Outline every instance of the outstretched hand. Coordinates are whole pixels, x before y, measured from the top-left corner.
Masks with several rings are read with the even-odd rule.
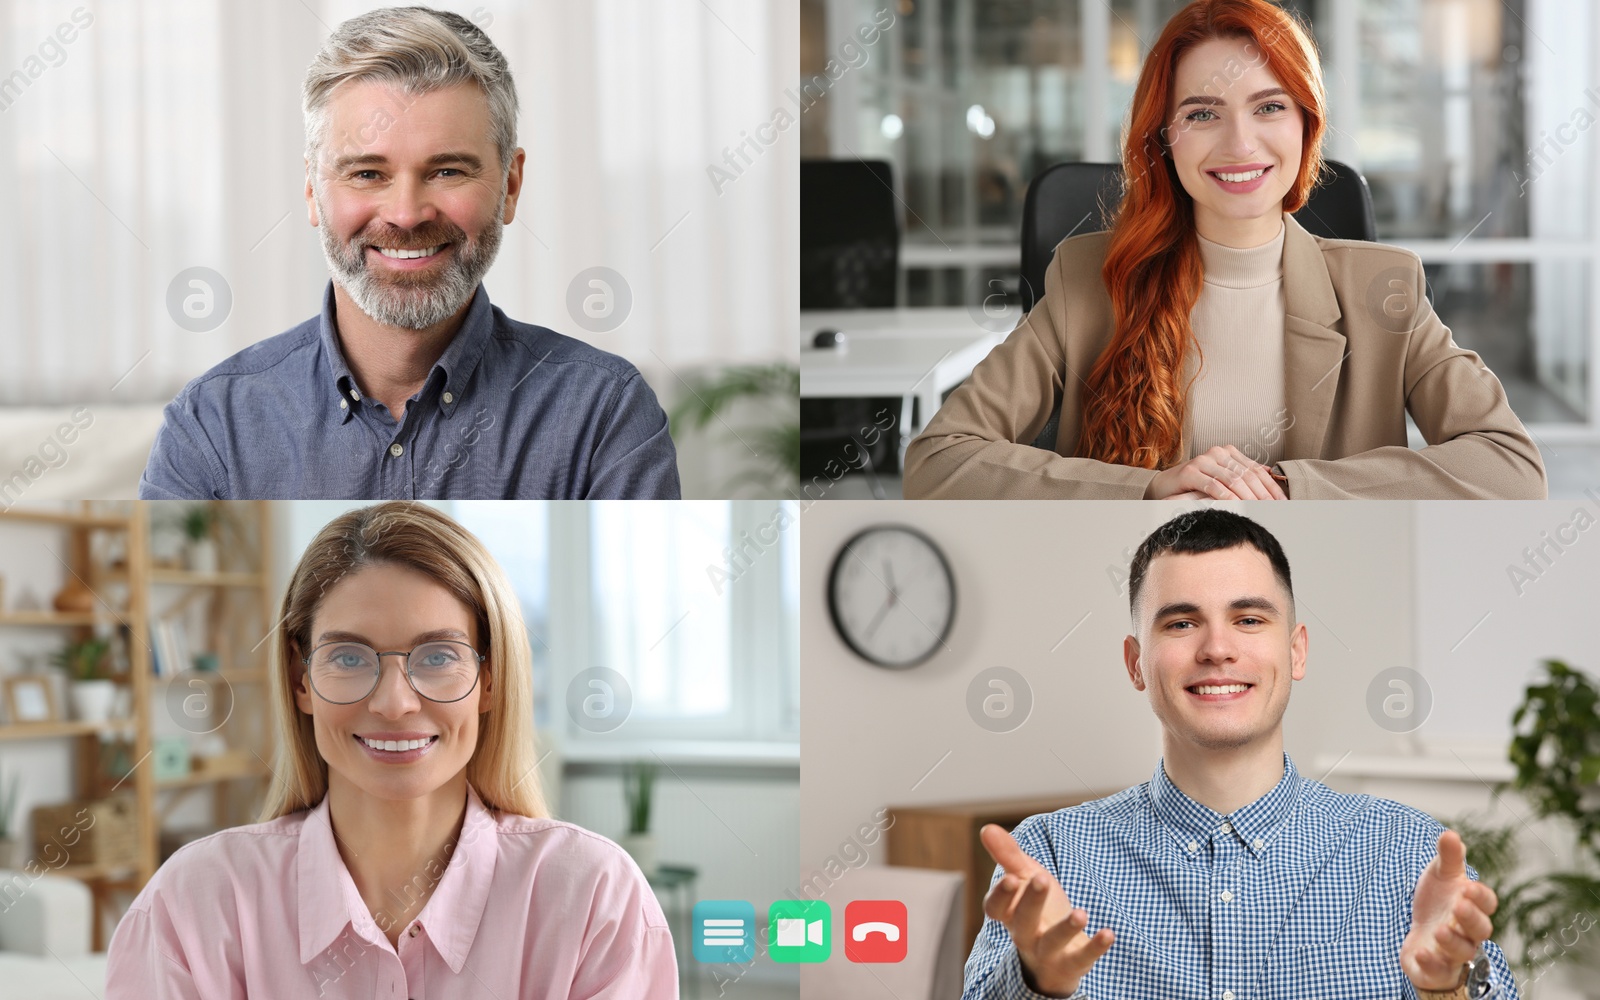
[[[1465,870],[1465,845],[1458,834],[1448,829],[1439,837],[1437,854],[1419,878],[1413,898],[1411,927],[1401,946],[1401,967],[1415,987],[1444,992],[1455,988],[1460,981],[1464,964],[1470,961],[1479,946],[1490,938],[1493,928],[1490,918],[1499,904],[1493,889],[1470,879]]]
[[[988,824],[980,830],[980,840],[1005,873],[990,889],[984,900],[985,915],[1005,925],[1016,947],[1030,989],[1049,996],[1070,997],[1095,961],[1107,952],[1114,942],[1114,931],[1104,927],[1091,936],[1082,934],[1088,922],[1087,911],[1073,908],[1062,886],[1045,868],[1020,848],[1012,835],[998,825]]]

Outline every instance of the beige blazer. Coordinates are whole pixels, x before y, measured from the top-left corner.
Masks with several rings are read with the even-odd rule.
[[[1283,434],[1282,470],[1292,499],[1546,498],[1547,486],[1540,454],[1507,402],[1502,386],[1474,353],[1458,347],[1426,298],[1424,274],[1418,256],[1396,246],[1313,237],[1286,213],[1284,246],[1286,427],[1262,431]],[[1044,298],[949,397],[907,451],[904,490],[906,498],[1141,499],[1157,472],[1075,457],[1086,377],[1113,333],[1111,304],[1100,275],[1110,236],[1102,232],[1069,238],[1058,246],[1046,277]],[[1058,401],[1062,412],[1054,452],[1030,446]],[[1429,446],[1414,451],[1407,446],[1405,416],[1409,412]]]

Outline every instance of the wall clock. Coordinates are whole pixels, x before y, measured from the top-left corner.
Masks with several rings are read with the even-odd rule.
[[[848,540],[833,561],[828,580],[828,605],[835,629],[853,652],[877,666],[905,669],[925,661],[943,646],[952,626],[955,603],[955,585],[949,565],[937,545],[925,534],[906,526],[882,525],[865,529]]]

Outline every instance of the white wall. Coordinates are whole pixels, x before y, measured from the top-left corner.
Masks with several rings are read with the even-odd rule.
[[[802,871],[815,868],[880,807],[1122,788],[1148,779],[1160,755],[1159,727],[1143,695],[1131,688],[1121,661],[1121,640],[1130,630],[1124,582],[1128,560],[1144,535],[1183,508],[1168,504],[1011,502],[878,505],[861,502],[814,505],[804,515],[801,625],[805,716],[802,750]],[[1410,504],[1369,503],[1253,504],[1246,512],[1273,530],[1289,557],[1300,614],[1311,635],[1307,678],[1296,686],[1285,721],[1286,747],[1304,770],[1319,753],[1389,747],[1394,741],[1365,715],[1366,683],[1381,668],[1409,663],[1412,638],[1412,528]],[[884,671],[856,658],[838,639],[829,620],[825,590],[831,559],[854,531],[879,522],[909,523],[933,537],[944,550],[956,579],[957,611],[948,649],[910,671]],[[1011,734],[993,734],[979,727],[965,713],[965,690],[974,673],[994,665],[1009,666],[1027,678],[1035,699],[1032,717]]]
[[[1434,716],[1424,730],[1438,740],[1467,743],[1489,739],[1502,745],[1509,736],[1509,714],[1545,658],[1562,659],[1594,676],[1600,675],[1600,659],[1593,637],[1594,616],[1600,608],[1600,492],[1591,489],[1579,500],[1480,505],[1465,501],[1422,505],[1417,521],[1416,552],[1419,625],[1416,633],[1418,669],[1431,681],[1435,699]],[[1529,566],[1526,551],[1549,545]]]

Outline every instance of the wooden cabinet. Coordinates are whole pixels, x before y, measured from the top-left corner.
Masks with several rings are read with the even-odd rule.
[[[1027,817],[1113,794],[1109,791],[1045,797],[889,808],[893,822],[887,832],[887,860],[890,865],[957,871],[964,874],[964,948],[969,954],[984,921],[982,905],[996,865],[979,838],[979,830],[991,822],[1011,831]]]

